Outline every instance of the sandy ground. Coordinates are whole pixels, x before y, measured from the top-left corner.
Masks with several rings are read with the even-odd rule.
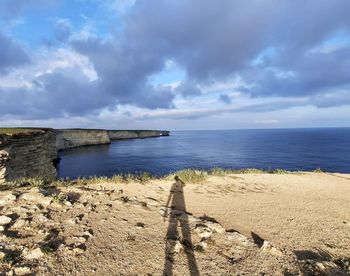
[[[37,188],[24,188],[0,192],[0,267],[1,275],[123,275],[350,275],[350,175],[340,174],[305,173],[301,174],[245,174],[221,176],[209,176],[207,180],[199,184],[184,183],[180,180],[157,180],[146,183],[103,183],[65,187]]]

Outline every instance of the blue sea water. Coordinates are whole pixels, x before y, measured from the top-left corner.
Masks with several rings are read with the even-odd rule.
[[[214,167],[235,168],[284,169],[294,171],[300,170],[309,171],[318,168],[332,172],[350,172],[350,128],[322,128],[318,129],[280,129],[246,130],[189,131],[173,131],[169,137],[116,141],[108,145],[91,146],[71,149],[60,152],[61,161],[58,168],[59,176],[72,178],[92,176],[109,176],[120,173],[148,172],[157,175],[162,175],[185,168],[192,168],[209,169]]]

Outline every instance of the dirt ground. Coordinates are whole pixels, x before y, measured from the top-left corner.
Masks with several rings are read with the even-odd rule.
[[[64,187],[24,188],[0,192],[0,275],[350,275],[350,175],[321,173],[285,174],[267,174],[234,174],[223,176],[210,176],[200,184],[184,183],[181,179],[153,180],[148,183],[102,183]]]

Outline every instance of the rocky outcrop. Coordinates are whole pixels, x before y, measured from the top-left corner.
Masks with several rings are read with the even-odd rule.
[[[61,129],[57,130],[49,129],[10,129],[0,133],[0,184],[5,182],[23,178],[40,178],[44,180],[52,180],[56,178],[57,173],[54,165],[57,161],[57,151],[69,148],[91,145],[107,144],[114,140],[141,138],[166,136],[170,135],[168,131],[140,130],[132,130],[128,131],[118,130],[104,130],[82,129]]]
[[[114,140],[134,139],[141,138],[145,138],[165,136],[169,136],[169,131],[145,130],[103,130],[81,129],[62,129],[58,130],[55,130],[56,136],[56,146],[59,151],[64,149],[83,146],[103,144],[107,144]]]
[[[112,140],[132,139],[141,138],[159,137],[162,136],[169,136],[169,131],[146,130],[145,130],[108,130],[108,135],[111,141]]]
[[[107,144],[110,143],[110,139],[108,135],[107,130],[103,130],[81,129],[61,129],[59,130],[55,130],[56,136],[56,144],[57,150],[59,150],[76,147],[91,145]]]
[[[48,129],[44,130],[35,130],[27,132],[21,132],[13,134],[5,134],[7,133],[0,134],[0,183],[15,180],[19,178],[41,178],[47,180],[52,180],[56,178],[56,170],[54,166],[54,162],[57,158],[56,139],[54,132],[51,130]]]

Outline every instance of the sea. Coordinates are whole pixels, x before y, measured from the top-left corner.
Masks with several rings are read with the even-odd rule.
[[[350,128],[312,128],[308,129],[270,129],[248,130],[221,130],[199,131],[171,131],[170,136],[166,137],[114,141],[107,145],[88,146],[64,150],[59,153],[61,160],[58,166],[58,173],[60,178],[72,178],[98,176],[111,176],[117,174],[149,172],[154,175],[164,175],[179,170],[188,168],[197,169],[210,169],[216,167],[235,169],[254,168],[267,170],[282,169],[292,171],[311,171],[318,169],[329,172],[350,173]]]

